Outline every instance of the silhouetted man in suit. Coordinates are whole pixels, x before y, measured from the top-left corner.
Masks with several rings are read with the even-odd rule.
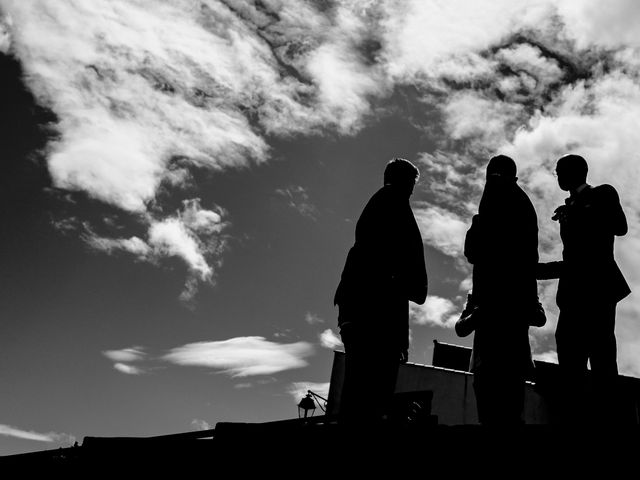
[[[486,171],[486,183],[479,206],[479,213],[473,217],[472,225],[466,236],[464,254],[473,266],[473,285],[472,302],[478,309],[480,319],[475,327],[471,369],[474,374],[474,388],[479,419],[483,425],[521,425],[524,400],[525,379],[533,367],[528,335],[530,316],[538,304],[536,274],[538,259],[538,229],[536,212],[529,198],[517,183],[517,164],[509,157],[499,154],[489,161]]]
[[[610,416],[614,414],[615,385],[618,372],[616,342],[614,331],[616,304],[631,292],[614,258],[614,237],[625,235],[627,231],[627,222],[615,188],[610,185],[592,186],[586,183],[588,168],[585,158],[570,153],[557,160],[556,172],[560,188],[571,193],[563,205],[557,208],[552,219],[559,222],[561,239],[563,243],[563,261],[539,264],[538,279],[559,278],[556,301],[560,311],[556,333],[557,350],[562,379],[563,401],[563,415],[568,422],[576,422],[587,419],[581,418],[587,394],[585,383],[588,360],[592,370],[594,411],[590,413],[588,420],[605,420],[598,415]]]
[[[375,193],[365,207],[356,225],[355,243],[349,252],[333,302],[340,307],[338,321],[346,355],[345,374],[341,405],[341,415],[345,421],[366,422],[379,420],[388,412],[390,401],[395,389],[399,364],[408,360],[409,300],[423,304],[427,294],[427,277],[421,236],[409,202],[420,171],[407,160],[396,158],[387,163],[384,173],[384,186]]]

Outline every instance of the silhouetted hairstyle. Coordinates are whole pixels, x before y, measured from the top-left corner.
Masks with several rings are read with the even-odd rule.
[[[568,154],[559,158],[556,165],[556,169],[570,170],[573,175],[577,177],[586,179],[588,171],[588,165],[586,161],[582,156],[575,154]]]
[[[514,160],[507,156],[503,155],[498,155],[491,158],[487,166],[486,171],[487,175],[492,175],[496,174],[508,177],[516,177],[517,172],[517,168]]]
[[[384,184],[403,184],[409,181],[417,182],[420,174],[418,168],[409,161],[402,158],[395,158],[387,163],[384,173]]]

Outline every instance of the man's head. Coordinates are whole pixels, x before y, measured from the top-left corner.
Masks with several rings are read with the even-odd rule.
[[[387,163],[384,173],[384,185],[391,185],[401,189],[410,196],[419,177],[419,171],[412,163],[405,159],[401,158],[395,158]]]
[[[504,180],[510,180],[514,181],[517,180],[517,168],[514,160],[507,156],[503,155],[498,155],[491,158],[486,169],[487,178],[494,177],[498,177]]]
[[[565,191],[571,191],[586,183],[588,168],[587,162],[582,156],[574,154],[567,154],[558,159],[556,166],[556,171],[559,187]]]

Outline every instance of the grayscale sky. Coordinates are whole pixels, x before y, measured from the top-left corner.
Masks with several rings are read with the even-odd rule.
[[[469,345],[471,338],[457,339],[452,327],[470,288],[470,269],[461,253],[464,235],[477,208],[488,158],[499,152],[515,158],[520,182],[538,211],[541,259],[552,260],[561,256],[557,225],[549,217],[564,198],[552,174],[556,158],[568,152],[581,153],[589,163],[591,184],[610,183],[618,189],[631,227],[627,236],[616,241],[616,256],[634,292],[618,306],[618,361],[622,372],[640,377],[640,167],[640,4],[633,0],[451,0],[445,1],[157,0],[0,0],[0,213],[3,227],[0,242],[0,455],[65,446],[86,436],[148,436],[213,427],[217,421],[269,421],[297,416],[296,403],[307,388],[326,395],[334,349],[341,349],[332,299],[361,208],[381,184],[385,162],[398,155],[416,163],[422,176],[411,201],[423,235],[430,287],[426,305],[411,305],[411,362],[431,363],[433,339]],[[555,360],[555,282],[540,282],[540,294],[550,319],[545,327],[531,330],[531,345],[538,359]]]

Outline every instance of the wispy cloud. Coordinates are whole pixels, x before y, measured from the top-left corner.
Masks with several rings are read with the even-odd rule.
[[[34,441],[52,443],[71,443],[76,440],[72,435],[61,433],[50,432],[46,433],[40,433],[32,431],[29,431],[7,425],[0,424],[0,435],[10,437]]]
[[[308,390],[310,390],[315,393],[325,398],[328,398],[330,383],[328,382],[321,383],[313,382],[294,382],[289,385],[287,392],[292,396],[293,400],[297,403],[306,395]]]
[[[128,238],[107,238],[99,236],[86,226],[84,237],[85,241],[94,248],[109,253],[123,251],[133,255],[140,260],[157,260],[163,257],[177,257],[186,264],[189,273],[181,299],[190,301],[197,291],[197,282],[212,282],[214,275],[214,267],[220,266],[222,253],[226,244],[224,238],[220,235],[226,225],[222,217],[225,213],[223,209],[210,210],[202,208],[199,198],[183,201],[183,208],[174,215],[159,220],[147,215],[148,232],[146,241],[136,236]]]
[[[140,375],[146,372],[141,368],[134,366],[118,362],[113,365],[116,370],[122,373],[130,375]]]
[[[241,382],[243,383],[238,383],[234,385],[234,388],[237,389],[245,389],[252,388],[253,386],[253,384],[249,382]]]
[[[338,348],[343,347],[343,344],[341,340],[338,335],[334,333],[332,329],[325,329],[319,336],[320,340],[320,344],[325,348],[332,349],[332,350]]]
[[[113,368],[127,375],[142,375],[167,363],[185,366],[191,366],[211,368],[234,377],[245,377],[259,375],[268,375],[287,370],[305,367],[308,363],[305,359],[314,353],[314,346],[307,342],[283,343],[268,341],[264,337],[253,336],[249,337],[238,337],[220,341],[196,342],[173,348],[163,353],[150,355],[144,347],[138,346],[115,350],[103,351],[103,355],[114,362]],[[235,384],[235,388],[250,388],[253,384],[247,382]],[[273,377],[259,379],[257,383],[263,384],[275,381]]]
[[[305,322],[311,325],[320,324],[324,323],[324,320],[316,314],[311,312],[307,312],[305,315]]]
[[[558,355],[556,351],[554,350],[550,350],[540,353],[536,353],[533,355],[533,359],[556,364],[558,363]]]
[[[0,53],[7,54],[11,46],[11,31],[12,23],[11,18],[3,15],[2,16],[0,11]]]
[[[429,206],[424,204],[418,204],[414,210],[415,216],[419,226],[423,239],[445,253],[452,256],[459,256],[463,250],[465,234],[471,223],[464,219],[464,220],[454,213],[440,207]]]
[[[133,346],[135,347],[131,347],[119,350],[109,350],[102,352],[106,357],[116,362],[132,362],[141,360],[145,358],[146,354],[143,348],[138,346]]]
[[[418,305],[412,302],[409,304],[410,310],[410,318],[413,323],[420,325],[427,325],[448,328],[453,328],[458,317],[457,312],[457,307],[449,300],[445,298],[436,296],[429,296],[423,305]]]
[[[142,367],[130,365],[130,363],[143,361],[148,357],[143,347],[135,346],[119,350],[108,350],[102,352],[104,356],[115,362],[113,366],[119,372],[130,375],[140,375],[147,372]]]
[[[316,134],[327,128],[346,134],[356,133],[371,110],[370,99],[389,93],[382,68],[367,61],[361,52],[372,36],[366,29],[368,14],[352,4],[336,5],[329,13],[309,2],[288,1],[272,3],[205,2],[197,8],[178,2],[115,0],[106,4],[84,4],[68,1],[50,3],[1,0],[0,49],[21,59],[27,84],[40,102],[56,113],[58,137],[47,148],[49,170],[56,188],[86,192],[90,197],[122,209],[148,230],[148,238],[113,236],[113,232],[102,233],[88,243],[103,251],[123,250],[139,259],[153,261],[168,255],[183,259],[191,271],[183,297],[191,297],[198,282],[210,280],[218,254],[202,247],[210,242],[201,235],[218,236],[216,229],[199,229],[200,222],[215,223],[214,215],[177,219],[163,211],[159,191],[180,195],[180,188],[189,182],[194,167],[218,171],[267,161],[270,155],[267,135]],[[284,190],[295,208],[304,215],[315,219],[317,212],[300,186]]]
[[[276,190],[276,193],[287,201],[288,206],[298,211],[302,215],[316,221],[318,214],[318,209],[310,201],[308,192],[303,186],[290,186],[285,188]]]
[[[167,354],[162,357],[165,361],[179,365],[205,367],[215,369],[234,377],[243,377],[257,375],[266,375],[288,370],[308,366],[305,358],[313,354],[313,346],[306,342],[299,342],[287,344],[281,344],[268,341],[263,337],[254,336],[250,337],[238,337],[223,341],[197,342],[174,348]]]
[[[206,421],[201,419],[193,419],[191,422],[191,427],[194,429],[199,431],[204,430],[209,430],[213,427]]]
[[[423,126],[433,132],[434,152],[425,152],[423,178],[444,178],[446,188],[433,189],[431,199],[415,209],[426,242],[450,256],[460,258],[464,233],[478,201],[486,161],[497,151],[512,155],[518,164],[521,185],[530,193],[539,215],[542,258],[558,256],[561,242],[550,214],[563,197],[549,171],[556,157],[568,151],[580,152],[590,161],[592,183],[609,182],[619,189],[631,225],[628,237],[616,244],[624,273],[640,271],[640,257],[632,239],[640,235],[640,202],[637,133],[640,123],[640,32],[640,6],[632,0],[578,0],[574,1],[486,0],[343,2],[324,10],[312,2],[289,0],[273,3],[206,2],[198,9],[179,2],[123,1],[97,3],[1,1],[0,47],[21,59],[27,84],[39,101],[55,112],[59,137],[48,146],[48,164],[55,187],[81,192],[128,212],[141,223],[143,234],[100,233],[93,245],[104,251],[124,250],[148,262],[170,256],[182,259],[189,269],[183,297],[192,297],[199,283],[213,280],[222,249],[204,250],[213,238],[224,244],[221,232],[200,230],[173,212],[164,212],[157,196],[162,187],[179,191],[194,166],[216,171],[269,161],[268,138],[331,131],[352,135],[373,118],[393,92],[409,85],[435,112]],[[621,355],[639,369],[640,362],[629,354],[640,331],[635,318],[640,298],[634,295],[621,303],[619,324]]]

